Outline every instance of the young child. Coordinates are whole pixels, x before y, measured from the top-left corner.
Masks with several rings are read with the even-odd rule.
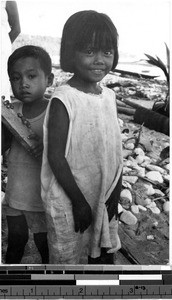
[[[49,255],[48,255],[47,232],[45,215],[42,203],[41,194],[40,174],[41,170],[41,157],[43,145],[43,123],[48,101],[44,98],[44,94],[47,87],[51,85],[53,81],[53,75],[51,72],[52,66],[50,56],[45,50],[40,47],[29,45],[16,49],[8,59],[8,72],[14,96],[17,100],[12,103],[16,112],[22,114],[30,123],[33,130],[39,138],[37,145],[32,151],[34,156],[30,155],[21,144],[18,143],[15,138],[12,138],[8,159],[8,180],[6,190],[5,199],[8,204],[5,209],[8,227],[8,246],[6,256],[6,263],[11,264],[16,264],[20,263],[24,252],[25,246],[28,240],[28,228],[33,232],[34,240],[42,259],[42,263],[48,263]],[[35,138],[35,136],[30,136],[30,138]],[[7,135],[6,140],[9,140]]]
[[[95,264],[100,263],[113,264],[113,255],[121,246],[118,234],[117,206],[121,188],[122,158],[122,148],[119,124],[118,123],[115,96],[114,92],[106,87],[102,87],[99,83],[110,71],[115,69],[118,61],[118,35],[115,26],[107,15],[90,10],[77,12],[68,19],[63,30],[60,55],[61,67],[64,71],[73,73],[72,78],[65,84],[57,88],[47,109],[44,124],[44,144],[43,161],[41,174],[42,196],[47,217],[47,228],[50,257],[50,263],[71,264],[81,263],[82,251],[88,249],[88,263]]]

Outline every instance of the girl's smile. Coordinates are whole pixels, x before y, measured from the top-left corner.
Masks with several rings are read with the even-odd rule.
[[[96,76],[96,74],[99,75],[103,75],[104,71],[105,70],[99,69],[93,69],[92,71]]]

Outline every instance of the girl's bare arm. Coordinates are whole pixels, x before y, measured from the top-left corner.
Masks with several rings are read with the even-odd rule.
[[[69,119],[67,111],[65,107],[62,102],[58,99],[52,99],[49,116],[48,131],[48,158],[50,166],[57,180],[64,190],[72,202],[73,210],[75,225],[75,232],[79,231],[84,232],[88,228],[91,223],[92,218],[92,214],[91,209],[84,196],[81,191],[77,185],[65,156],[65,151],[68,132],[69,124]]]

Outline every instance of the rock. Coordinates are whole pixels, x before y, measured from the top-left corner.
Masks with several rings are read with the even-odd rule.
[[[118,120],[120,127],[123,127],[124,121],[120,118],[118,118]]]
[[[156,195],[161,196],[165,196],[165,195],[162,191],[158,189],[154,189]]]
[[[130,211],[124,210],[120,216],[120,221],[121,221],[128,225],[135,225],[137,223],[137,219]]]
[[[148,163],[149,165],[151,162],[151,158],[147,156],[144,156],[144,160],[142,164],[141,165],[142,167],[146,167]]]
[[[124,133],[121,133],[121,135],[122,141],[126,141],[128,138],[128,134]]]
[[[136,168],[137,170],[138,166],[138,165],[134,158],[133,159],[130,155],[128,158],[128,160],[124,161],[123,165],[131,168]]]
[[[152,208],[156,207],[156,204],[153,200],[151,203],[146,206],[146,207],[151,209]]]
[[[139,213],[139,209],[138,205],[131,205],[131,209],[132,213],[137,214]]]
[[[141,167],[140,166],[137,170],[137,172],[138,176],[145,177],[145,168]]]
[[[140,155],[145,156],[145,153],[144,152],[141,148],[137,147],[139,148],[135,148],[134,152],[136,155]]]
[[[165,213],[169,213],[170,205],[169,201],[166,201],[163,205],[163,210]]]
[[[132,171],[132,169],[126,166],[124,166],[123,169],[123,175],[126,174],[127,174]]]
[[[158,221],[155,221],[153,224],[153,228],[157,228],[158,226]]]
[[[128,156],[132,154],[132,150],[124,149],[122,150],[123,158],[127,158]]]
[[[146,189],[145,194],[148,196],[154,195],[155,193],[155,191],[152,185],[153,184],[144,184],[144,186]]]
[[[120,203],[124,209],[129,209],[131,205],[132,201],[132,197],[131,193],[129,189],[124,189],[121,191],[120,198]]]
[[[138,155],[135,159],[136,161],[139,165],[143,163],[144,161],[144,156],[142,155]]]
[[[122,186],[131,190],[132,188],[131,184],[126,181],[123,180],[122,182]]]
[[[144,158],[145,162],[147,162],[151,163],[152,159],[148,156],[145,155]]]
[[[154,236],[152,235],[148,235],[147,238],[147,240],[154,240]]]
[[[125,149],[129,150],[133,150],[134,148],[134,143],[128,143],[125,145]]]
[[[1,204],[5,204],[5,194],[2,190],[1,193]]]
[[[146,211],[147,211],[147,208],[139,204],[137,205],[139,209],[139,210]]]
[[[118,214],[119,214],[124,210],[121,204],[119,202],[118,204]]]
[[[137,165],[137,163],[135,159],[136,158],[134,158],[131,156],[129,156],[128,159],[128,161],[131,161],[133,163],[132,166]]]
[[[150,207],[150,210],[155,214],[160,214],[160,209],[157,207]]]
[[[130,176],[124,175],[123,178],[123,180],[128,182],[132,184],[136,183],[137,179],[138,181],[138,176]]]
[[[151,164],[147,164],[146,167],[148,169],[151,171],[157,171],[161,173],[162,174],[166,174],[166,171],[162,168],[156,165]]]
[[[132,195],[129,189],[124,189],[121,191],[120,198],[121,199],[126,199],[130,201],[131,204],[132,200]]]
[[[151,199],[147,198],[145,199],[137,197],[136,200],[136,204],[140,205],[144,207],[148,205],[152,202]]]
[[[160,183],[163,183],[163,178],[161,174],[159,173],[161,172],[155,171],[149,171],[148,173],[147,171],[146,177],[151,180],[154,181],[156,181]]]

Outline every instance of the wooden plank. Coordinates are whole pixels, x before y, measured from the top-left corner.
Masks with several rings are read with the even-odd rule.
[[[10,106],[5,104],[6,102],[1,101],[1,109],[2,121],[3,123],[14,136],[19,143],[29,152],[31,153],[31,148],[36,144],[36,140],[27,139],[30,134],[34,134],[33,130],[25,125],[22,121],[21,119],[16,113]]]
[[[119,69],[115,69],[114,72],[110,72],[110,74],[119,73],[124,76],[128,75],[131,76],[138,78],[153,79],[159,76],[153,75],[148,75],[141,73],[135,72],[124,70]]]
[[[123,249],[119,249],[121,250],[118,250],[116,254],[114,256],[114,264],[117,265],[131,265],[133,264],[133,260],[130,259],[126,253],[124,253]]]
[[[127,253],[133,260],[133,264],[148,265],[164,265],[168,263],[169,257],[169,233],[168,218],[165,214],[161,214],[155,217],[151,214],[146,213],[139,221],[136,225],[137,229],[122,223],[119,224],[119,234],[121,241],[122,247],[124,250],[123,254]],[[157,227],[153,227],[153,223],[156,221],[159,223]],[[153,236],[153,239],[147,239],[147,236]]]

